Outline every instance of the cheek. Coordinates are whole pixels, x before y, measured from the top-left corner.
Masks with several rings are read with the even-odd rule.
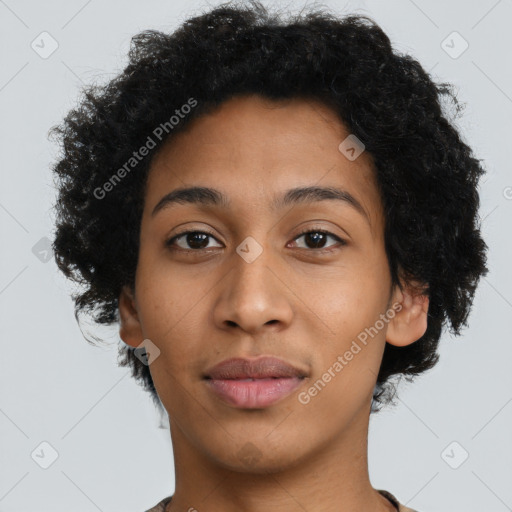
[[[141,322],[147,336],[162,339],[175,330],[176,326],[190,323],[193,318],[194,309],[207,292],[208,288],[205,283],[195,279],[192,287],[187,273],[183,271],[183,267],[171,263],[165,254],[158,254],[157,251],[142,250],[139,256],[136,278],[136,293],[138,301]]]
[[[321,287],[317,284],[307,291],[308,303],[315,305],[319,317],[323,320],[326,327],[326,332],[334,339],[345,339],[355,337],[364,329],[373,325],[381,313],[385,313],[389,294],[389,276],[385,268],[376,262],[373,266],[369,262],[345,269],[337,275],[325,281]]]
[[[324,421],[326,416],[336,424],[345,424],[362,407],[366,407],[371,399],[383,354],[387,324],[381,320],[381,314],[385,314],[386,294],[376,292],[375,281],[371,279],[364,280],[345,282],[344,292],[329,304],[330,316],[326,316],[325,323],[329,325],[329,337],[318,340],[315,351],[316,357],[315,371],[306,388],[302,403],[309,401],[304,407],[308,409],[312,416]]]
[[[349,271],[343,270],[336,279],[331,279],[323,288],[323,295],[318,288],[307,293],[311,304],[323,304],[318,313],[319,321],[314,322],[323,334],[321,342],[317,347],[319,360],[317,379],[330,370],[336,377],[327,374],[323,380],[329,380],[329,387],[344,395],[353,392],[348,388],[354,384],[365,395],[373,389],[372,381],[377,375],[383,353],[388,322],[386,311],[389,295],[390,276],[387,270],[387,262],[376,259],[361,260],[360,264],[352,266]],[[311,332],[312,340],[319,336]],[[342,361],[338,361],[338,356],[342,356]]]
[[[159,358],[152,364],[150,369],[155,381],[163,379],[172,381],[172,377],[183,375],[190,371],[190,367],[185,363],[199,360],[204,343],[203,337],[197,335],[203,332],[206,319],[205,307],[212,284],[203,279],[184,279],[183,272],[178,265],[171,265],[164,257],[152,258],[141,255],[137,271],[136,292],[139,309],[139,316],[144,336],[152,341],[160,350]]]

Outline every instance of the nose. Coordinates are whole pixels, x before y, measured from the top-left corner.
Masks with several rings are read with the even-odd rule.
[[[214,306],[214,322],[220,329],[232,329],[237,327],[248,333],[254,334],[265,328],[271,328],[275,330],[281,330],[290,324],[293,314],[293,309],[290,301],[293,296],[277,258],[273,258],[269,248],[264,248],[257,258],[252,261],[241,256],[235,251],[232,256],[231,268],[218,285],[218,296]]]

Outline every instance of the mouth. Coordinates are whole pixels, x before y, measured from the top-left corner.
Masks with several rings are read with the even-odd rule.
[[[229,405],[239,408],[247,408],[254,409],[267,407],[279,401],[289,395],[301,385],[307,376],[306,372],[278,358],[270,356],[263,356],[256,359],[234,358],[226,360],[209,369],[203,377],[205,383],[216,396]]]

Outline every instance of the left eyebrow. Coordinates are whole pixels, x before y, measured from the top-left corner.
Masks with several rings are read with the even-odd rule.
[[[301,203],[305,204],[322,201],[331,200],[341,201],[350,206],[363,216],[371,226],[367,213],[359,201],[351,194],[347,191],[336,187],[328,187],[310,186],[308,187],[297,187],[286,191],[282,196],[274,198],[270,205],[273,210],[281,209],[287,206]],[[194,186],[195,187],[182,188],[174,190],[162,197],[152,211],[151,216],[154,217],[158,212],[175,204],[195,204],[210,207],[212,206],[227,209],[231,207],[231,202],[225,194],[218,190],[210,187]]]

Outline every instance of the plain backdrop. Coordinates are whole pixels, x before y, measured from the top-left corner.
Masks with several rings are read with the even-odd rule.
[[[143,511],[174,491],[172,449],[165,418],[160,418],[148,395],[129,377],[127,369],[116,367],[118,329],[98,329],[84,323],[81,329],[106,338],[111,345],[94,347],[86,342],[74,317],[70,294],[74,288],[61,276],[47,248],[53,232],[52,207],[55,195],[50,168],[59,151],[46,134],[76,104],[82,84],[110,79],[126,65],[130,38],[143,29],[173,30],[187,18],[222,2],[143,0],[46,0],[0,0],[0,65],[1,153],[0,221],[2,237],[0,272],[1,347],[0,374],[0,512]],[[462,135],[488,170],[481,183],[481,212],[483,235],[489,247],[489,273],[480,283],[467,328],[458,339],[445,332],[440,345],[441,358],[437,367],[411,384],[400,386],[398,406],[371,417],[369,445],[370,476],[374,487],[391,491],[401,502],[422,512],[446,511],[497,512],[512,510],[512,373],[510,369],[512,350],[509,321],[512,316],[512,278],[509,270],[512,226],[512,178],[510,162],[512,111],[512,74],[510,65],[512,4],[511,0],[453,1],[442,0],[332,1],[323,4],[339,14],[357,13],[372,16],[388,34],[396,50],[414,55],[437,81],[453,82],[466,109],[457,123]],[[304,2],[279,3],[297,13]]]

